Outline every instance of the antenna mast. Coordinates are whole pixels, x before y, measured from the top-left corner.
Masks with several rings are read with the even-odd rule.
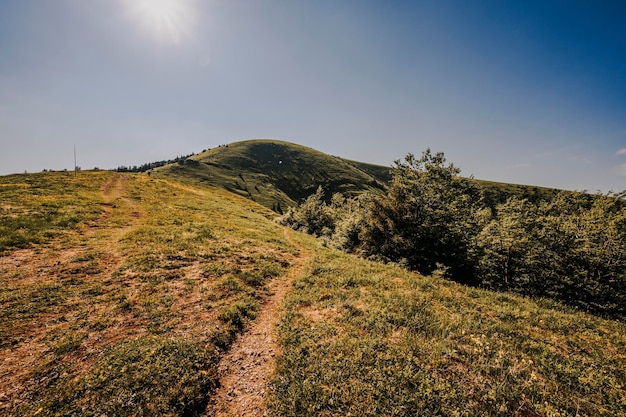
[[[74,166],[75,178],[76,176],[77,166],[76,151],[76,147],[74,144]]]

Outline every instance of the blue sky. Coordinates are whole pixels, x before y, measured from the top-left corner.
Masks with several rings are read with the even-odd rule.
[[[234,141],[256,138],[275,138],[294,142],[347,158],[386,165],[410,152],[419,154],[427,147],[441,151],[467,175],[490,180],[593,191],[626,190],[626,1],[503,1],[227,0],[0,0],[0,174],[72,168],[74,144],[82,168],[111,168],[171,158]]]

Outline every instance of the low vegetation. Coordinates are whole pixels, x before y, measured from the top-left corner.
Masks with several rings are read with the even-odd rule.
[[[195,415],[202,411],[215,385],[218,360],[237,334],[254,318],[267,294],[266,283],[284,274],[297,252],[283,237],[282,228],[272,221],[273,212],[219,189],[193,187],[140,175],[84,171],[68,177],[63,173],[2,177],[2,202],[12,207],[3,209],[5,248],[0,265],[0,355],[3,365],[1,372],[0,415]],[[10,228],[13,217],[46,211],[50,202],[55,202],[58,211],[45,222],[25,223],[20,228]],[[60,227],[63,216],[74,216],[71,227]],[[45,236],[25,242],[15,236]]]
[[[626,416],[626,325],[575,311],[545,299],[536,300],[464,286],[435,276],[421,276],[392,265],[371,262],[331,249],[319,249],[315,261],[295,284],[289,295],[279,329],[283,349],[272,384],[271,415],[286,416]]]
[[[0,176],[0,416],[201,416],[218,383],[218,365],[238,333],[244,332],[262,309],[272,280],[299,272],[277,318],[281,349],[269,390],[269,416],[626,416],[626,327],[624,323],[626,218],[623,195],[590,195],[480,183],[463,177],[440,153],[398,161],[389,180],[385,168],[343,160],[277,141],[253,141],[209,150],[145,174],[101,171]],[[311,234],[293,233],[297,246],[287,239],[273,209],[286,209],[282,223]],[[309,264],[302,266],[298,248],[305,248]],[[312,193],[296,208],[286,208]],[[390,181],[384,195],[381,183]]]
[[[83,176],[77,177],[72,172],[55,173],[23,174],[0,177],[0,254],[12,249],[28,247],[32,244],[44,244],[65,234],[70,230],[75,230],[78,225],[97,218],[103,211],[97,203],[96,192],[106,173],[93,173],[93,182],[84,181]]]

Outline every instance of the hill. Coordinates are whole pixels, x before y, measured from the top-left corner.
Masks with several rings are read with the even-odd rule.
[[[355,162],[325,154],[314,149],[291,143],[273,140],[250,140],[233,143],[204,151],[176,164],[171,164],[154,171],[156,176],[174,178],[191,183],[219,186],[234,193],[258,202],[268,208],[284,208],[295,205],[302,199],[314,193],[319,186],[323,187],[328,197],[337,192],[353,195],[366,191],[381,191],[389,178],[389,168],[363,163]]]
[[[556,303],[466,287],[435,276],[423,276],[326,248],[310,236],[286,230],[273,221],[273,211],[224,189],[140,174],[100,172],[28,174],[0,177],[0,414],[9,416],[134,415],[209,415],[238,403],[234,410],[250,410],[275,416],[396,415],[626,416],[626,324],[566,308]],[[248,379],[256,380],[253,392],[261,398],[250,409],[251,386],[230,387],[227,382]],[[277,324],[278,340],[254,326],[260,319],[268,329]]]
[[[176,162],[162,166],[163,162],[144,165],[146,169],[137,168],[141,172],[152,166],[159,166],[153,171],[156,176],[164,178],[172,178],[192,184],[201,184],[221,187],[236,194],[253,200],[276,211],[295,205],[315,192],[318,186],[323,187],[327,200],[337,191],[351,196],[367,191],[379,192],[384,190],[391,179],[391,166],[383,166],[351,160],[329,155],[313,149],[292,143],[275,140],[247,140],[217,147],[188,157],[178,158]],[[535,186],[503,183],[476,179],[477,183],[483,188],[487,205],[493,206],[506,201],[508,197],[521,197],[535,203],[553,198],[560,190]]]
[[[298,261],[298,249],[287,240],[282,228],[270,220],[275,214],[251,201],[218,188],[197,187],[137,174],[103,172],[49,173],[0,177],[0,363],[0,415],[194,415],[203,410],[218,380],[217,369],[220,353],[228,349],[236,335],[255,317],[268,296],[274,278],[284,276]]]

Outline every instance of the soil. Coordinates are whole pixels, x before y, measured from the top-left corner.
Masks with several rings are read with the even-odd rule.
[[[275,359],[280,352],[280,347],[277,341],[275,329],[281,303],[295,278],[299,276],[310,257],[307,251],[290,237],[289,233],[286,228],[284,233],[287,240],[299,250],[300,254],[295,264],[284,277],[274,280],[270,286],[271,295],[259,314],[248,330],[239,337],[222,360],[219,367],[220,377],[220,385],[214,394],[206,410],[205,416],[243,416],[250,417],[267,415],[266,403],[267,385],[274,371]]]

